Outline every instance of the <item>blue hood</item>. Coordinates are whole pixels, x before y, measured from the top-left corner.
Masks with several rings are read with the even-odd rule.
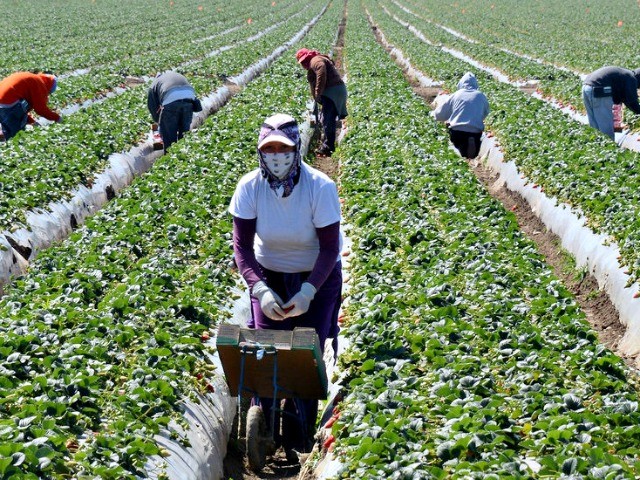
[[[458,84],[458,89],[471,90],[478,90],[478,83],[476,78],[474,74],[470,72],[468,72],[463,75]]]

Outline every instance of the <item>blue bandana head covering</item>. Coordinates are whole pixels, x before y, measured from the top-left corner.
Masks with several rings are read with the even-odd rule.
[[[290,195],[299,178],[301,160],[300,151],[300,138],[298,125],[295,119],[289,115],[283,114],[276,114],[266,119],[261,128],[257,147],[261,174],[269,183],[270,187],[278,196],[285,197]],[[284,178],[280,179],[273,175],[266,166],[261,149],[266,143],[277,142],[291,146],[295,146],[295,156],[293,164],[289,172]]]

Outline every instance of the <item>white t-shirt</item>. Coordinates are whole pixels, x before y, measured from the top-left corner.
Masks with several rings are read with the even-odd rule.
[[[270,270],[287,273],[303,272],[312,270],[319,252],[319,242],[315,229],[325,227],[340,221],[340,206],[335,183],[326,175],[304,163],[301,164],[300,179],[287,198],[279,198],[257,169],[243,176],[237,186],[229,207],[230,214],[243,219],[257,219],[254,249],[257,261],[263,266]],[[342,248],[342,234],[339,241]]]

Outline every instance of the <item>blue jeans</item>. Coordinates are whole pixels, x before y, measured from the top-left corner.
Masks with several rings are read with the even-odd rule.
[[[324,135],[325,139],[322,148],[332,154],[335,149],[335,145],[337,117],[337,109],[334,103],[330,98],[321,95],[320,100],[322,107],[322,119]]]
[[[589,85],[583,85],[582,90],[582,96],[586,108],[589,124],[593,128],[597,129],[615,141],[614,126],[614,120],[612,108],[613,106],[613,100],[611,96],[601,97],[594,97],[593,92],[593,87]]]
[[[29,109],[29,103],[25,100],[20,100],[14,106],[7,108],[0,108],[0,122],[2,125],[3,134],[6,140],[10,139],[20,131],[24,129],[28,121],[27,113]]]
[[[190,100],[177,100],[162,107],[158,124],[163,141],[165,151],[175,142],[183,138],[185,132],[189,131],[193,115],[193,102]]]

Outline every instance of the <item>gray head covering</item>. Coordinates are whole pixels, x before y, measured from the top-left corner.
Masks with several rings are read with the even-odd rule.
[[[458,89],[474,90],[478,89],[478,83],[476,78],[474,74],[470,72],[466,72],[461,78],[458,84]]]

